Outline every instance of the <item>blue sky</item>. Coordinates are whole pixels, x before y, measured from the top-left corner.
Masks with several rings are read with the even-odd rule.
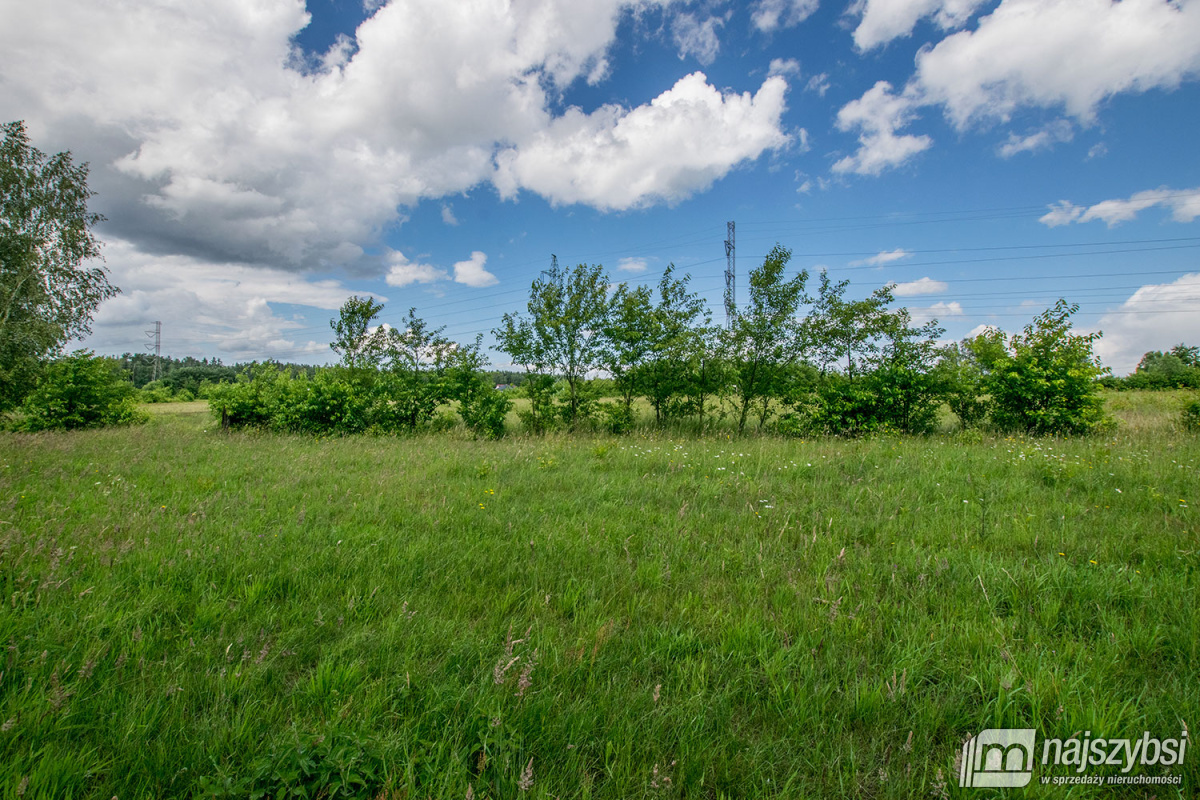
[[[101,307],[88,345],[108,354],[139,350],[155,320],[162,320],[164,353],[224,358],[328,361],[329,319],[351,293],[385,300],[384,321],[398,320],[409,306],[460,341],[489,333],[504,312],[523,309],[528,285],[556,253],[562,263],[603,263],[616,281],[651,282],[673,261],[721,316],[726,221],[736,221],[739,280],[778,242],[792,249],[796,268],[828,269],[860,296],[889,281],[918,319],[937,317],[953,340],[989,324],[1015,331],[1060,296],[1080,304],[1077,327],[1105,331],[1097,349],[1117,374],[1130,371],[1143,351],[1200,342],[1200,163],[1200,2],[1153,0],[764,0],[729,2],[514,0],[225,0],[128,4],[54,0],[33,4],[2,0],[6,24],[0,32],[0,118],[25,119],[38,146],[90,161],[108,268],[123,293]]]

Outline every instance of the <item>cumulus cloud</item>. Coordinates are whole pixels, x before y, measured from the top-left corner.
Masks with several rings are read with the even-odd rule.
[[[891,83],[880,80],[860,98],[847,103],[837,114],[837,127],[842,131],[859,131],[859,148],[856,152],[837,161],[832,168],[835,173],[854,173],[862,175],[877,175],[890,168],[898,166],[933,145],[930,136],[898,135],[896,131],[913,120],[915,104],[910,96],[893,94]]]
[[[784,147],[791,139],[779,128],[787,85],[783,77],[768,77],[756,94],[722,93],[708,83],[704,73],[696,72],[685,77],[649,104],[630,109],[610,104],[590,114],[573,107],[536,134],[526,145],[502,150],[496,157],[495,183],[503,197],[512,197],[522,188],[536,192],[556,204],[583,203],[606,211],[636,208],[664,201],[673,203],[708,187],[737,164],[755,159],[766,150]]]
[[[938,106],[950,123],[961,131],[978,124],[1007,123],[1020,108],[1053,109],[1084,125],[1092,124],[1103,101],[1120,94],[1173,89],[1200,76],[1200,3],[1161,0],[1002,0],[991,13],[980,18],[973,30],[960,30],[917,52],[915,73],[899,94],[882,96],[878,85],[841,110],[853,118],[868,107],[891,112],[870,117],[876,124],[840,124],[843,130],[863,129],[860,152],[835,164],[835,171],[874,175],[906,161],[932,144],[928,138],[897,134],[914,119],[914,110],[926,106]],[[958,27],[981,5],[973,0],[867,0],[856,37],[860,47],[871,47],[910,32],[917,19],[931,15],[941,27]],[[1043,132],[1013,137],[999,149],[1003,157],[1049,145],[1066,134],[1058,122]]]
[[[948,317],[955,316],[961,316],[965,313],[959,301],[940,301],[930,306],[909,308],[909,310],[913,324],[921,325],[934,320],[943,320]]]
[[[1075,205],[1064,200],[1050,206],[1050,211],[1038,220],[1046,226],[1055,227],[1075,222],[1080,223],[1098,220],[1105,222],[1109,227],[1133,220],[1142,211],[1155,207],[1169,208],[1173,220],[1180,222],[1190,222],[1200,216],[1200,188],[1177,190],[1161,187],[1136,193],[1128,198],[1106,200],[1088,207]]]
[[[441,216],[443,223],[452,226],[456,226],[460,224],[454,213],[452,208],[447,204],[443,204],[441,211]]]
[[[632,273],[640,273],[645,272],[648,267],[647,259],[635,257],[622,257],[618,263],[617,270]]]
[[[898,283],[894,282],[890,283],[894,297],[904,297],[937,294],[945,292],[948,288],[948,284],[928,277],[923,277],[915,281]]]
[[[390,250],[387,255],[387,259],[390,266],[385,277],[386,283],[391,286],[402,287],[417,283],[427,284],[449,279],[450,275],[445,270],[432,265],[412,262],[403,255],[400,251]]]
[[[1041,129],[1022,136],[1011,133],[1006,141],[997,148],[997,154],[1004,158],[1009,158],[1019,153],[1026,152],[1036,152],[1052,148],[1055,144],[1072,141],[1074,132],[1071,124],[1065,120],[1059,120],[1045,126]]]
[[[751,11],[751,20],[754,27],[765,33],[770,33],[779,29],[792,27],[801,23],[816,11],[819,4],[818,0],[758,0],[753,5]]]
[[[862,15],[853,35],[856,46],[862,50],[868,50],[897,38],[910,35],[917,22],[922,18],[931,17],[944,30],[955,29],[963,26],[985,0],[865,0],[860,6]]]
[[[768,75],[772,76],[777,75],[798,77],[801,73],[801,66],[798,60],[790,58],[786,59],[780,58],[775,58],[770,62]]]
[[[1119,375],[1133,371],[1144,353],[1153,350],[1163,350],[1179,342],[1193,343],[1200,340],[1200,314],[1195,313],[1200,301],[1200,273],[1189,273],[1169,283],[1142,286],[1119,307],[1103,315],[1096,326],[1105,335],[1095,343],[1095,351],[1101,358],[1103,363]]]
[[[1006,120],[1018,107],[1060,108],[1083,123],[1091,123],[1101,102],[1117,93],[1170,89],[1200,73],[1200,5],[1162,0],[1003,0],[993,13],[980,19],[976,30],[958,32],[918,54],[915,80],[924,102],[942,104],[949,120],[961,129],[976,119]]]
[[[484,268],[487,261],[487,255],[480,251],[473,251],[470,259],[455,263],[453,267],[454,281],[475,288],[481,288],[494,285],[499,282],[498,277]]]
[[[562,90],[576,80],[602,81],[622,10],[666,4],[666,0],[522,0],[518,2],[409,0],[370,5],[373,15],[315,60],[297,51],[292,40],[310,22],[303,0],[170,0],[119,8],[86,0],[47,0],[6,7],[0,42],[5,64],[0,118],[26,120],[43,149],[70,149],[93,165],[98,210],[110,217],[105,233],[137,244],[142,250],[300,270],[345,270],[364,275],[389,266],[376,255],[381,233],[421,199],[438,199],[495,180],[509,198],[521,189],[547,192],[552,202],[595,202],[600,208],[623,208],[676,199],[705,188],[735,165],[788,141],[780,129],[783,79],[769,78],[754,100],[717,96],[715,104],[692,94],[686,81],[641,107],[557,116],[552,109]],[[567,192],[528,166],[546,157],[582,117],[595,146],[584,159],[621,175],[639,174],[635,188],[616,194],[576,176],[579,185]],[[717,142],[704,158],[669,159],[663,169],[644,170],[652,146],[631,130],[640,124],[665,125],[667,150],[697,150],[696,141]],[[589,152],[587,141],[573,138],[570,147]]]
[[[720,18],[713,15],[701,22],[695,14],[681,13],[676,15],[672,22],[672,34],[681,59],[691,56],[695,57],[700,63],[707,66],[715,60],[720,48],[720,43],[716,29],[725,22]]]
[[[351,294],[372,296],[383,302],[388,298],[348,287],[334,279],[307,279],[290,271],[234,263],[216,264],[184,255],[150,256],[140,252],[133,243],[111,238],[103,248],[113,283],[127,290],[99,306],[95,319],[94,333],[82,344],[103,353],[139,352],[146,340],[143,332],[157,320],[163,321],[163,351],[174,356],[219,356],[232,361],[257,359],[306,360],[328,356],[329,329],[326,322]],[[321,323],[315,325],[276,313],[271,304],[307,307],[320,310]]]
[[[882,251],[876,255],[868,258],[850,262],[849,266],[882,266],[909,257],[911,253],[901,248],[897,248],[890,251]]]

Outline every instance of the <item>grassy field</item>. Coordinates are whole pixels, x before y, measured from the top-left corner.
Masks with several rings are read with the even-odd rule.
[[[881,797],[1190,797],[1200,790],[1200,752],[1187,752],[1179,788],[1041,787],[1042,767],[1025,790],[958,789],[957,756],[966,737],[985,728],[1036,727],[1040,737],[1177,737],[1200,722],[1200,513],[1200,437],[1175,429],[1180,395],[1128,393],[1109,397],[1122,428],[1103,438],[1060,440],[970,434],[849,441],[643,435],[524,438],[479,443],[457,435],[323,440],[217,431],[202,403],[156,406],[146,427],[74,433],[0,436],[0,797],[352,796],[398,798]]]

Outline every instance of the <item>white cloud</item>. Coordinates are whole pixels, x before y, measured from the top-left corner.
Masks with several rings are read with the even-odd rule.
[[[915,281],[899,283],[891,282],[892,292],[895,297],[908,297],[943,293],[949,288],[947,283],[927,277],[923,277]]]
[[[632,273],[640,273],[645,272],[648,267],[647,259],[634,257],[624,257],[619,260],[617,270]]]
[[[1105,334],[1097,341],[1094,348],[1104,364],[1120,375],[1133,371],[1144,352],[1162,350],[1180,342],[1193,343],[1200,340],[1200,314],[1195,312],[1200,305],[1200,273],[1189,273],[1170,283],[1142,286],[1118,308],[1102,316],[1095,327]]]
[[[441,210],[441,216],[443,223],[452,226],[458,226],[459,222],[454,213],[450,205],[444,204]]]
[[[1136,193],[1126,199],[1111,199],[1086,207],[1075,205],[1065,200],[1051,206],[1050,211],[1038,220],[1050,227],[1055,227],[1075,222],[1080,223],[1098,220],[1105,222],[1109,227],[1135,219],[1140,212],[1150,208],[1161,206],[1171,210],[1172,219],[1178,222],[1190,222],[1200,216],[1200,188],[1177,190],[1161,187]]]
[[[867,50],[886,43],[896,38],[910,35],[917,22],[922,18],[931,17],[944,30],[958,28],[964,25],[985,0],[866,0],[861,5],[862,17],[853,34],[856,46],[862,50]]]
[[[770,62],[768,75],[773,76],[777,75],[799,77],[801,73],[801,65],[798,60],[791,58],[786,59],[776,58]]]
[[[923,102],[941,104],[951,122],[961,129],[978,118],[1005,120],[1021,106],[1059,108],[1085,124],[1093,121],[1098,104],[1114,94],[1172,88],[1200,73],[1200,4],[1147,0],[1003,0],[993,13],[980,19],[976,30],[957,32],[918,54],[915,81]]]
[[[679,58],[683,59],[690,55],[706,66],[714,61],[720,49],[720,42],[715,30],[725,22],[719,17],[711,16],[702,22],[694,15],[689,13],[681,13],[676,15],[672,22],[672,32],[675,44],[679,51]]]
[[[837,114],[837,127],[844,131],[859,130],[859,149],[855,154],[839,159],[832,168],[835,173],[854,173],[864,175],[877,175],[889,168],[898,166],[913,156],[929,148],[933,144],[929,136],[897,135],[896,131],[910,122],[914,115],[914,103],[909,96],[892,94],[892,84],[880,80],[860,98],[847,103]]]
[[[433,265],[410,262],[400,251],[390,250],[387,255],[390,267],[385,277],[386,283],[391,286],[402,287],[415,283],[432,283],[442,280],[446,280],[451,277],[446,271]]]
[[[891,251],[882,251],[876,255],[868,258],[850,262],[849,266],[882,266],[906,258],[912,254],[901,248],[897,248]]]
[[[351,294],[372,296],[383,302],[388,298],[347,287],[337,279],[309,280],[289,271],[234,263],[213,263],[182,255],[150,256],[140,252],[131,242],[110,238],[104,249],[112,282],[126,290],[98,307],[93,333],[83,344],[102,353],[140,352],[147,339],[143,332],[157,320],[163,321],[163,352],[173,356],[220,356],[227,360],[276,359],[310,361],[332,356],[326,343],[331,335],[326,322]],[[316,326],[276,314],[270,304],[285,304],[320,309]]]
[[[827,73],[820,73],[810,77],[805,86],[805,91],[814,91],[818,93],[820,97],[824,97],[826,93],[830,88],[830,84]]]
[[[1063,200],[1049,206],[1050,210],[1038,220],[1049,227],[1056,227],[1069,224],[1077,220],[1084,211],[1084,207],[1074,205],[1068,201]]]
[[[947,317],[956,316],[961,316],[965,313],[959,301],[940,301],[930,306],[913,308],[908,308],[913,324],[920,325],[933,320],[943,320]]]
[[[675,202],[708,187],[737,164],[757,158],[764,150],[781,148],[791,140],[779,127],[787,85],[783,77],[768,77],[756,94],[723,94],[709,84],[703,73],[697,72],[683,78],[649,104],[627,109],[609,104],[588,115],[577,108],[569,109],[523,146],[507,149],[497,154],[495,182],[503,197],[513,197],[522,187],[534,191],[557,204],[583,203],[604,210],[619,210],[647,206],[660,201]]]
[[[1200,3],[1162,0],[1002,0],[991,14],[981,17],[974,29],[956,32],[917,52],[915,73],[898,96],[879,92],[879,84],[838,113],[841,130],[862,129],[859,152],[836,163],[834,171],[874,175],[900,164],[931,145],[929,137],[897,135],[912,121],[915,108],[938,105],[950,123],[961,131],[975,124],[1006,122],[1021,108],[1055,109],[1085,126],[1094,123],[1099,105],[1117,94],[1171,89],[1200,76]],[[864,49],[910,32],[917,19],[932,14],[941,27],[957,27],[981,4],[975,0],[866,0],[856,40]],[[1002,156],[1048,145],[1063,134],[1062,128],[1024,137],[1013,136],[1000,150]],[[843,124],[842,113],[861,114],[864,105],[891,112],[856,124]]]
[[[644,106],[555,113],[556,97],[575,80],[602,81],[620,18],[627,10],[667,4],[667,0],[524,0],[498,3],[491,0],[390,0],[317,60],[296,51],[293,37],[311,21],[302,0],[168,0],[115,7],[90,0],[46,0],[6,6],[0,38],[4,61],[0,119],[25,119],[44,150],[72,149],[78,159],[92,162],[99,211],[111,218],[104,232],[151,250],[289,269],[378,271],[380,235],[420,199],[439,199],[494,180],[508,198],[522,189],[543,192],[553,203],[580,202],[610,210],[673,201],[706,188],[736,165],[789,142],[780,127],[785,81],[769,77],[756,96],[723,95],[700,78],[686,78]],[[593,181],[582,168],[559,182],[540,171],[569,152],[603,173]]]
[[[1009,138],[997,148],[997,154],[1004,158],[1009,158],[1019,153],[1026,152],[1036,152],[1052,148],[1055,144],[1072,141],[1074,133],[1071,124],[1065,120],[1058,120],[1045,126],[1041,129],[1020,137],[1014,133],[1010,133]]]
[[[964,338],[970,339],[978,336],[982,334],[994,331],[1001,331],[1001,329],[994,325],[983,323],[976,326],[969,331]]]
[[[1092,159],[1102,157],[1107,154],[1108,150],[1107,145],[1103,142],[1099,142],[1091,147],[1088,152],[1087,157],[1088,159]]]
[[[454,281],[475,288],[481,288],[496,285],[499,281],[495,275],[484,268],[487,261],[487,255],[480,251],[473,251],[469,260],[457,262],[453,265]]]
[[[751,18],[753,26],[766,34],[781,28],[792,27],[801,23],[817,10],[819,4],[818,0],[757,0],[752,7]]]

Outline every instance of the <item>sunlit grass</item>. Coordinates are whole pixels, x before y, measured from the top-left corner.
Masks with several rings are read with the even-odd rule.
[[[515,797],[527,767],[527,797],[931,796],[939,779],[956,784],[955,758],[966,735],[990,727],[1030,727],[1062,739],[1084,729],[1122,738],[1198,729],[1200,629],[1196,608],[1200,439],[1178,431],[1166,395],[1110,397],[1126,425],[1108,437],[1062,440],[968,434],[923,438],[782,440],[642,432],[626,437],[563,434],[478,443],[454,432],[411,438],[324,439],[220,432],[201,403],[150,407],[155,417],[143,428],[0,437],[0,792],[7,796],[158,797],[282,790],[299,783],[364,796]],[[1181,797],[1200,787],[1195,757],[1188,753]],[[1116,796],[1104,787],[1072,796]]]

